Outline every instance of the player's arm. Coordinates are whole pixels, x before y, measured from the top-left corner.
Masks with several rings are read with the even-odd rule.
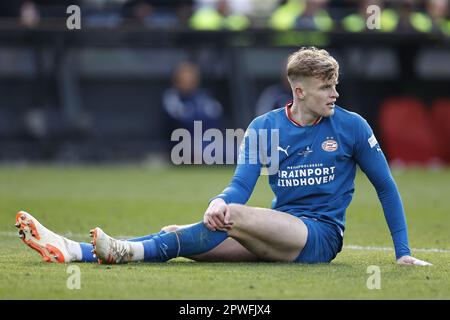
[[[369,125],[364,119],[360,118],[355,128],[355,145],[354,156],[361,169],[367,176],[375,188],[383,208],[385,218],[391,233],[395,249],[397,263],[402,264],[426,265],[428,263],[412,257],[408,242],[408,238],[407,225],[402,201],[395,182],[392,176],[386,159]]]
[[[209,205],[204,214],[204,224],[211,230],[227,230],[231,227],[227,210],[227,204],[233,203],[244,204],[247,202],[251,195],[261,172],[261,164],[258,158],[259,151],[251,149],[253,145],[249,140],[251,136],[248,134],[250,130],[258,130],[254,120],[247,130],[239,151],[238,162],[234,175],[229,185],[224,189],[222,193],[211,199]]]
[[[227,204],[234,203],[245,204],[248,200],[252,192],[260,174],[260,168],[255,165],[246,165],[238,164],[232,180],[222,193],[215,197],[210,203],[204,215],[204,222],[210,230],[228,230],[231,226],[229,223],[229,217],[227,214]]]

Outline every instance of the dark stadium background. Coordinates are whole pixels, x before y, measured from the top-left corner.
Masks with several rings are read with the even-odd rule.
[[[141,24],[130,18],[125,1],[67,1],[35,0],[35,5],[41,13],[40,21],[26,26],[20,19],[20,7],[25,1],[0,1],[0,162],[31,161],[82,163],[92,163],[140,161],[167,155],[169,135],[163,128],[161,94],[170,84],[172,71],[181,61],[189,61],[199,64],[203,85],[222,103],[227,128],[245,128],[255,115],[256,101],[264,88],[279,81],[283,64],[287,55],[302,46],[315,45],[329,50],[340,61],[341,69],[338,104],[359,113],[368,120],[382,143],[385,138],[380,131],[380,107],[387,98],[409,96],[421,100],[428,109],[437,98],[449,98],[450,78],[450,53],[449,36],[439,31],[395,30],[391,32],[366,31],[355,33],[348,32],[342,28],[340,21],[357,10],[357,1],[330,1],[323,6],[336,24],[330,31],[292,29],[279,32],[270,27],[264,18],[250,12],[251,25],[239,32],[221,28],[210,31],[198,31],[188,27],[186,21],[153,22]],[[65,8],[72,3],[81,7],[81,30],[67,30]],[[146,1],[167,13],[180,3],[192,5],[189,12],[195,12],[197,1]],[[425,1],[386,1],[387,8],[399,9],[414,2],[414,10],[427,14]],[[288,1],[270,1],[281,6]],[[446,144],[448,137],[441,137],[440,143]]]

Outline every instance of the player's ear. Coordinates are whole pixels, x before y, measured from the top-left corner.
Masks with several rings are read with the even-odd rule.
[[[298,84],[295,88],[295,96],[300,100],[304,100],[305,93],[303,88],[302,85]]]

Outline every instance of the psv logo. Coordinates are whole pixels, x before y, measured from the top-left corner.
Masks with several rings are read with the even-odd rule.
[[[331,152],[336,151],[338,147],[338,143],[334,140],[328,139],[330,140],[325,140],[322,144],[322,148],[324,151]]]

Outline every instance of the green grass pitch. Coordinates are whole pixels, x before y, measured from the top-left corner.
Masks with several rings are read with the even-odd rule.
[[[89,242],[88,231],[97,225],[113,236],[138,236],[158,231],[162,225],[190,223],[200,221],[209,198],[220,192],[231,179],[233,168],[192,167],[186,168],[150,168],[135,166],[97,167],[1,166],[0,171],[0,299],[450,299],[450,170],[417,170],[393,171],[401,193],[408,219],[410,245],[415,256],[433,263],[433,267],[402,267],[396,265],[392,249],[392,243],[379,201],[373,188],[363,174],[357,173],[355,197],[347,212],[347,227],[344,240],[344,249],[332,263],[321,265],[299,265],[279,263],[197,263],[181,257],[164,264],[137,263],[111,266],[93,264],[77,263],[81,271],[81,289],[70,290],[66,284],[68,278],[67,265],[43,263],[38,254],[24,245],[16,235],[14,224],[15,213],[19,210],[27,210],[53,231],[71,236],[74,240]],[[273,197],[267,183],[267,177],[261,177],[249,204],[268,207]],[[366,284],[370,275],[366,269],[372,265],[380,266],[381,274],[381,288],[369,290]]]

